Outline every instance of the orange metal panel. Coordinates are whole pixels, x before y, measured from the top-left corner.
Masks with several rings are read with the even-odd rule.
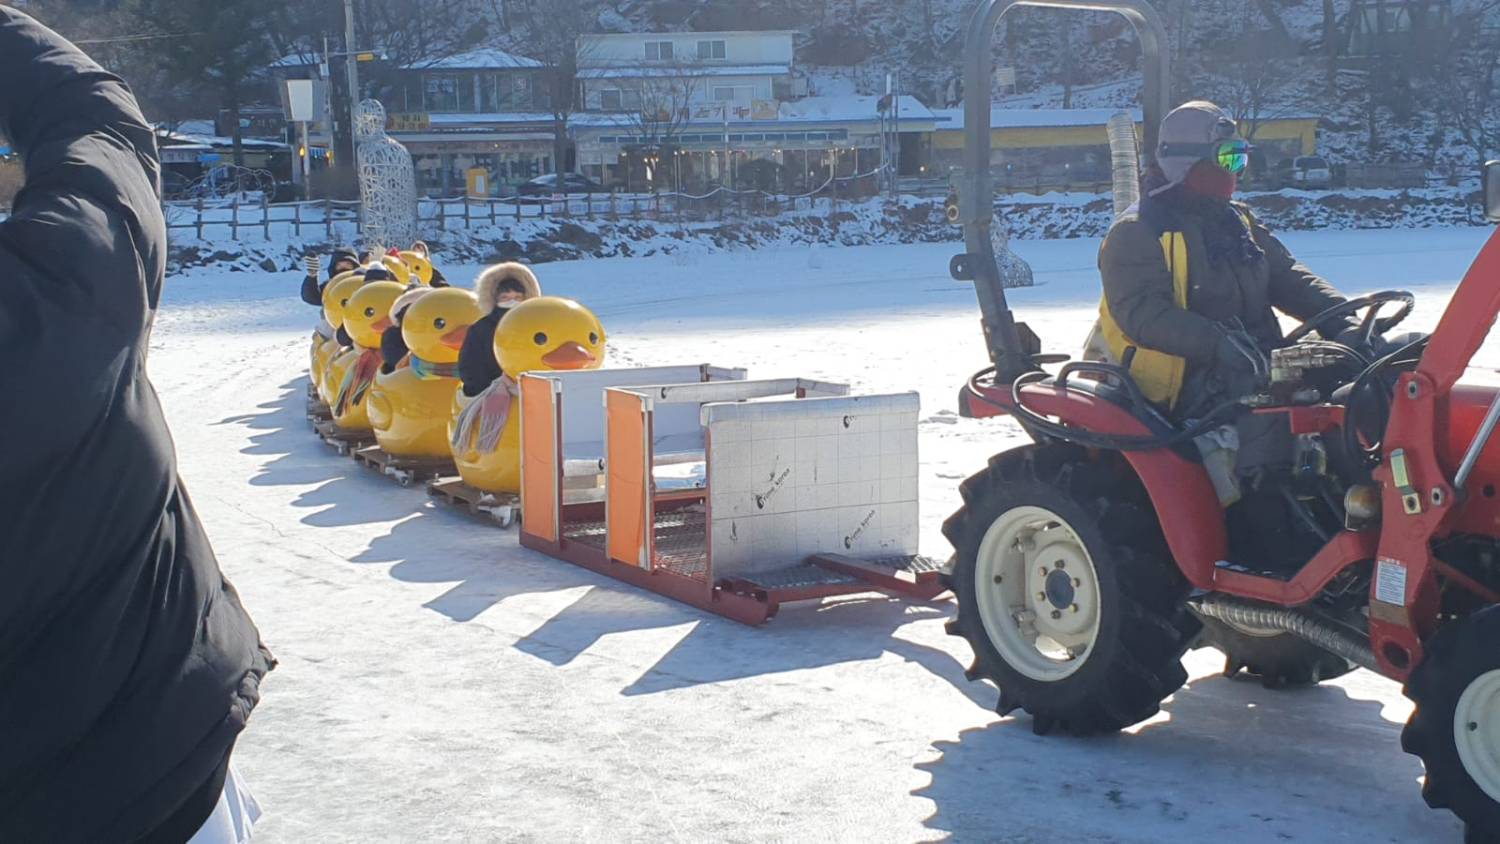
[[[616,390],[606,390],[606,412],[607,500],[606,520],[607,542],[610,559],[643,568],[649,568],[648,535],[650,474],[647,469],[649,456],[646,452],[647,420],[642,397]]]
[[[558,512],[560,505],[561,444],[556,401],[550,380],[523,375],[521,382],[522,493],[523,531],[550,542],[558,541]]]

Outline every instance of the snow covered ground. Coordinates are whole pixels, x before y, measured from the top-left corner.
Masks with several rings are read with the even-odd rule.
[[[307,338],[315,313],[296,300],[297,274],[202,273],[171,278],[154,337],[150,371],[172,419],[184,477],[227,569],[280,661],[235,758],[267,811],[258,841],[382,841],[909,840],[1457,842],[1457,822],[1422,805],[1419,762],[1399,751],[1398,733],[1409,709],[1395,684],[1362,671],[1318,689],[1275,693],[1218,677],[1215,651],[1190,654],[1191,681],[1155,720],[1117,737],[1086,741],[1032,736],[1027,717],[997,719],[995,689],[963,680],[968,648],[942,631],[951,603],[911,604],[873,595],[785,608],[765,629],[745,629],[518,547],[516,535],[477,524],[362,470],[317,442],[302,417]],[[953,244],[796,250],[550,264],[539,269],[545,289],[590,304],[609,328],[612,365],[708,362],[749,367],[752,377],[795,375],[851,382],[858,391],[921,390],[922,529],[927,554],[949,554],[937,528],[955,505],[957,482],[1019,436],[1012,422],[955,419],[958,385],[985,362],[971,288],[946,277]],[[1306,233],[1286,238],[1306,261],[1352,292],[1404,286],[1422,298],[1412,328],[1431,328],[1488,229]],[[1054,351],[1080,348],[1098,297],[1094,240],[1019,243],[1040,284],[1012,298]],[[472,277],[475,267],[444,267],[452,279]]]

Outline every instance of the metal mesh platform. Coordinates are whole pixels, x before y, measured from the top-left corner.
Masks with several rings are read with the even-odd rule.
[[[858,578],[832,571],[819,566],[808,564],[800,564],[788,568],[742,576],[736,579],[768,591],[798,589],[813,587],[850,585],[863,583]]]
[[[606,522],[602,521],[576,522],[565,523],[563,530],[563,537],[570,541],[602,550],[606,548]]]
[[[682,576],[702,580],[707,578],[708,560],[705,513],[695,509],[684,509],[657,516],[655,527],[655,567]]]
[[[943,563],[922,555],[901,556],[867,559],[861,560],[866,564],[890,569],[894,572],[898,571],[919,574],[931,572],[941,572]]]
[[[706,537],[706,520],[703,513],[689,510],[679,510],[657,516],[654,535],[655,551],[654,568],[681,576],[704,580],[707,576],[708,561]],[[606,526],[604,521],[570,522],[564,525],[563,535],[566,540],[600,549],[606,549]]]

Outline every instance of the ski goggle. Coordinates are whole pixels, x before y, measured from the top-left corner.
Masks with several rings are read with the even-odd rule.
[[[1180,157],[1212,160],[1221,168],[1232,174],[1238,175],[1247,169],[1249,162],[1249,154],[1252,148],[1250,142],[1240,139],[1230,139],[1206,144],[1162,144],[1159,155],[1163,157]]]

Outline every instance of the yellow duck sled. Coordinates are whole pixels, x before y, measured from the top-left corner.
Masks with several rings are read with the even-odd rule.
[[[392,457],[446,462],[451,459],[446,430],[454,395],[460,385],[455,373],[459,352],[469,327],[482,316],[473,292],[456,288],[441,288],[424,293],[408,307],[402,321],[402,336],[410,351],[406,364],[389,374],[377,375],[368,400],[368,414],[379,448]]]
[[[488,493],[517,494],[520,489],[519,413],[515,412],[516,378],[531,371],[598,369],[604,362],[607,338],[598,318],[576,301],[555,297],[529,299],[511,309],[501,320],[495,334],[494,353],[505,374],[472,400],[457,392],[454,399],[453,417],[449,429],[449,447],[462,480],[471,487]]]
[[[371,433],[367,397],[379,372],[381,362],[380,345],[382,334],[392,323],[389,314],[392,303],[406,291],[401,284],[391,281],[374,281],[364,285],[349,300],[344,309],[344,329],[354,342],[354,346],[337,357],[330,367],[330,376],[338,383],[331,408],[334,423],[339,431],[347,433]]]

